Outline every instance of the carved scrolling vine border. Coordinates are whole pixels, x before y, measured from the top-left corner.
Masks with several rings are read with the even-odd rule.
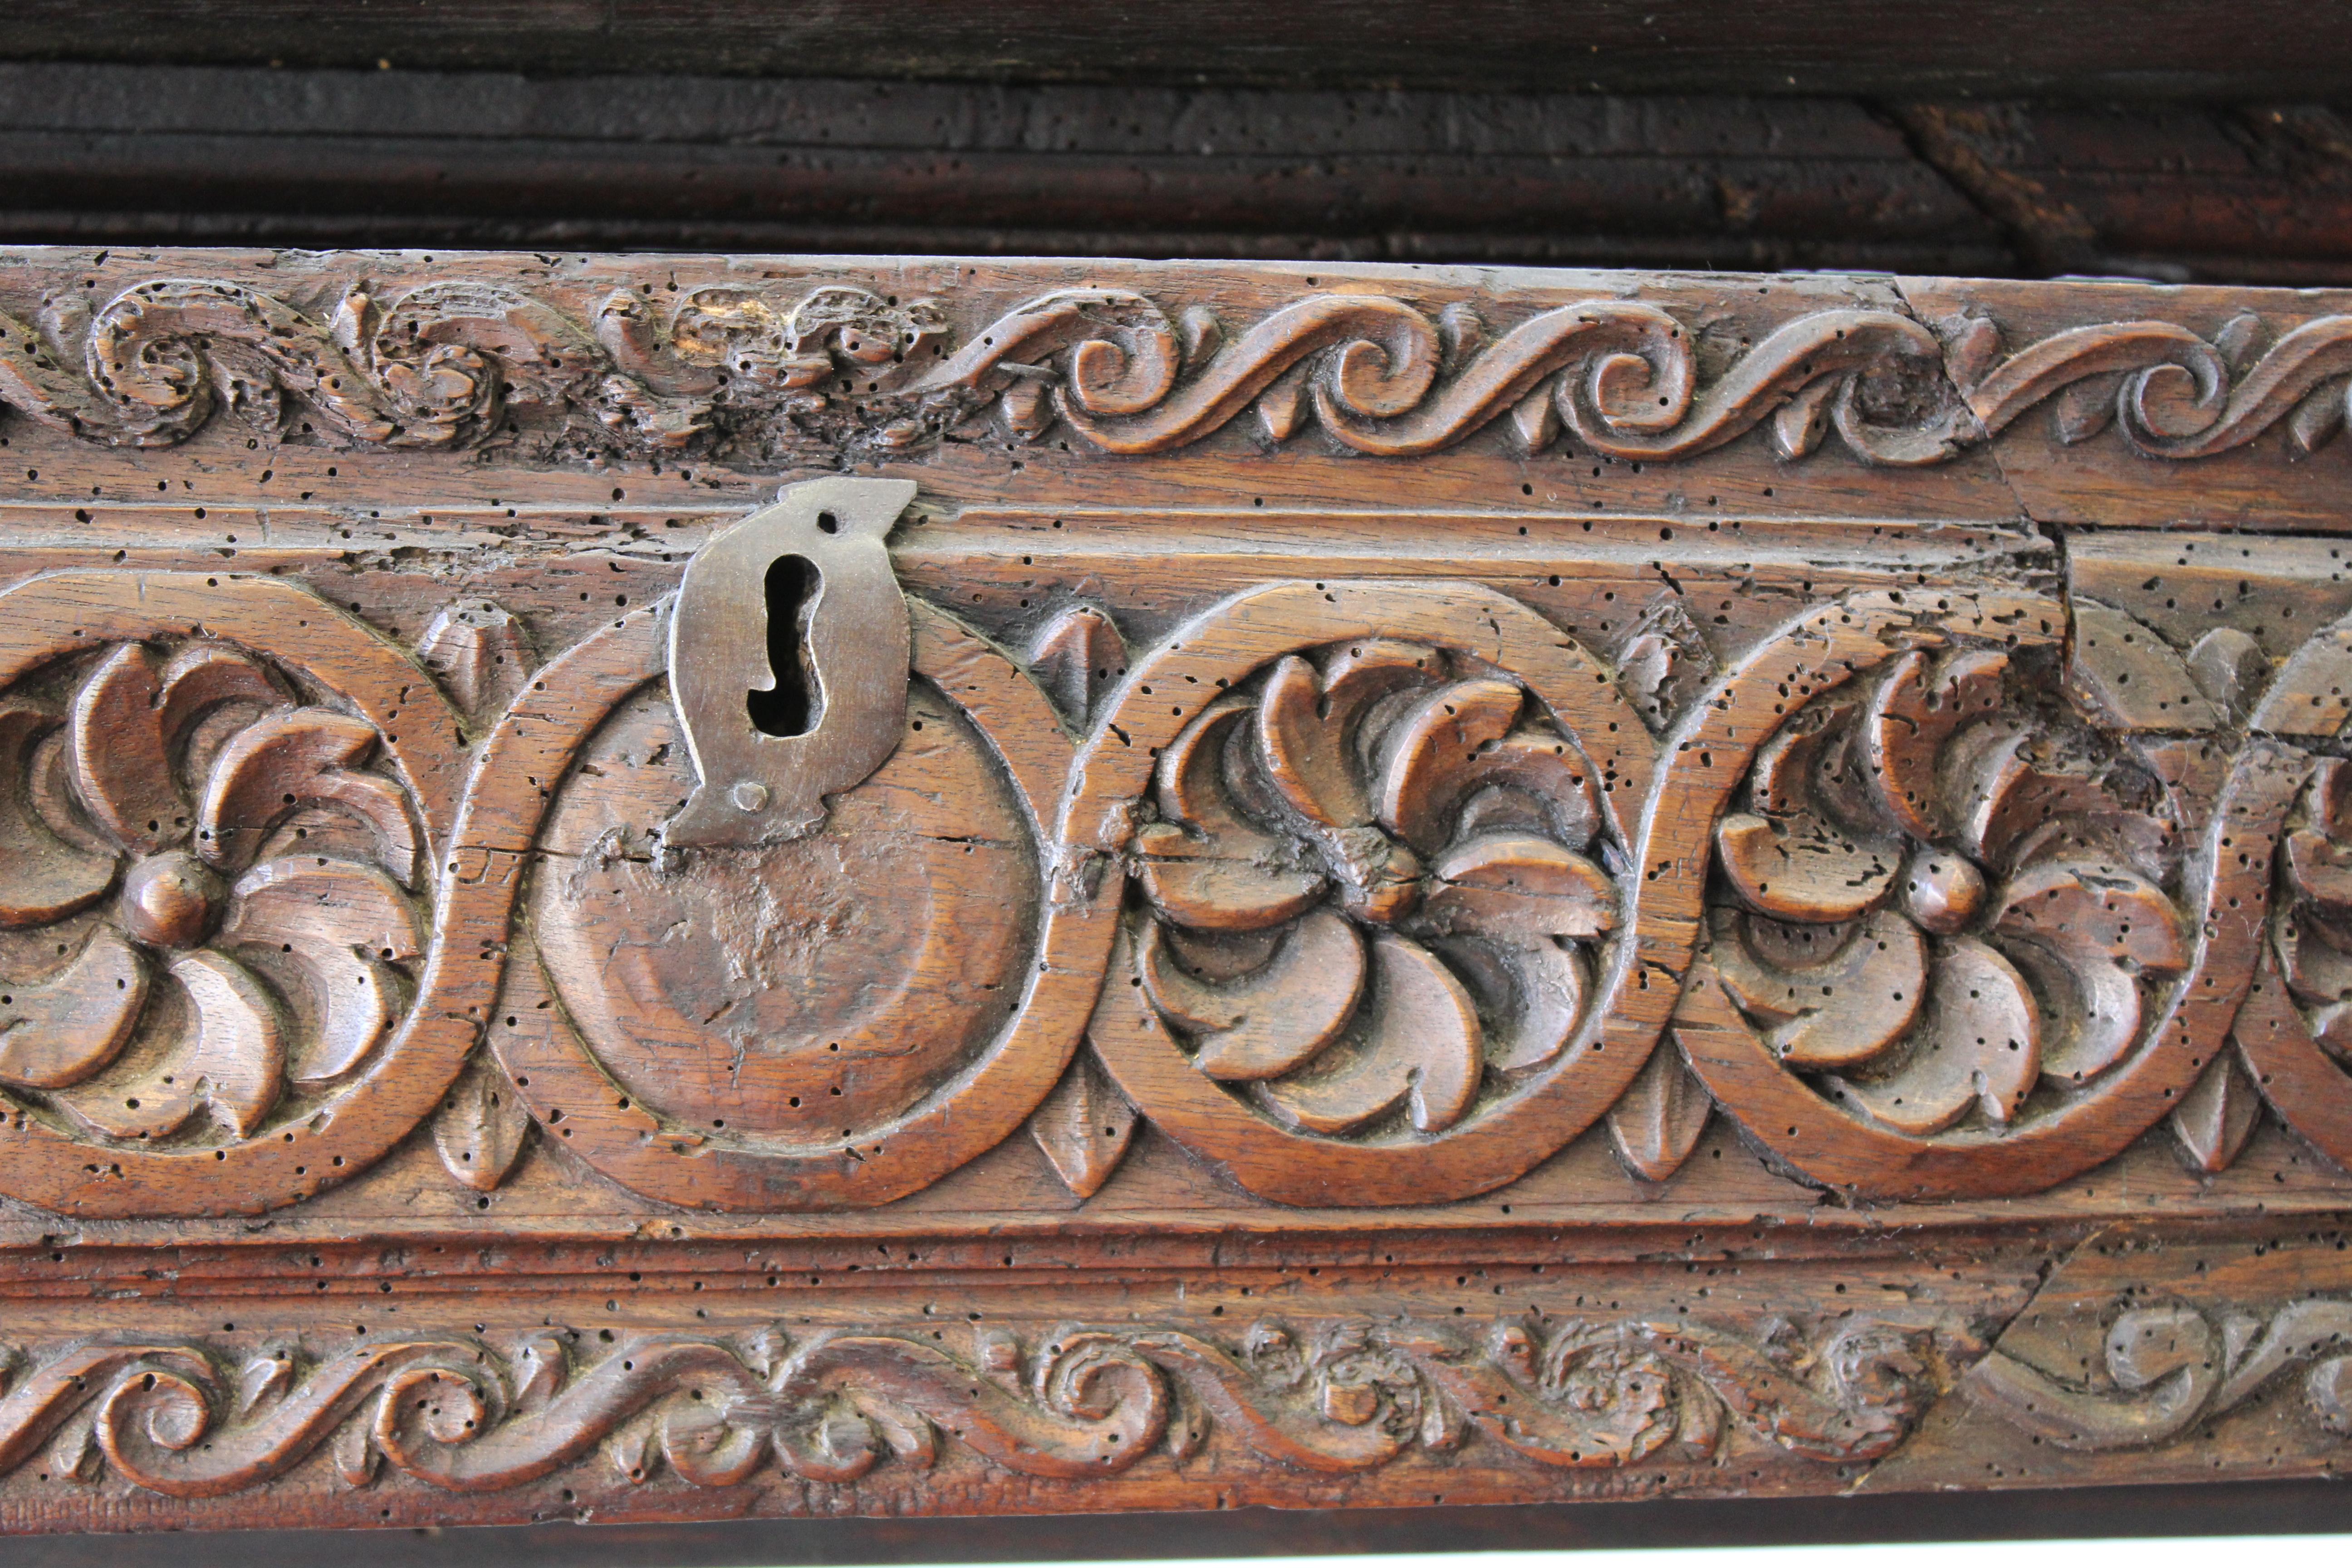
[[[534,430],[583,447],[650,455],[712,447],[755,459],[812,447],[908,452],[982,415],[1026,441],[1060,427],[1103,452],[1137,455],[1183,447],[1250,415],[1261,437],[1280,444],[1314,426],[1341,447],[1402,458],[1451,447],[1500,419],[1521,447],[1540,450],[1568,433],[1596,455],[1656,462],[1695,457],[1766,424],[1781,458],[1805,457],[1832,431],[1865,464],[1943,463],[2055,398],[2059,438],[2081,442],[2115,425],[2142,455],[2188,460],[2234,449],[2283,424],[2295,453],[2312,451],[2343,428],[2352,380],[2352,316],[2322,316],[2267,342],[2259,320],[2241,315],[2212,342],[2162,320],[2123,321],[2069,329],[2009,353],[1998,324],[1978,314],[1929,324],[1895,310],[1845,307],[1801,315],[1717,361],[1689,325],[1658,305],[1605,297],[1559,306],[1495,331],[1466,304],[1431,315],[1403,300],[1370,293],[1315,293],[1234,331],[1202,304],[1176,310],[1124,289],[1065,289],[1021,303],[957,343],[942,306],[831,285],[793,300],[732,283],[689,288],[665,314],[636,292],[617,289],[585,321],[501,284],[444,281],[392,290],[356,281],[322,322],[286,300],[226,279],[160,279],[134,284],[93,310],[57,305],[36,324],[0,315],[0,403],[52,428],[118,446],[165,446],[186,438],[223,409],[265,434],[404,447],[481,446]]]
[[[1010,1331],[982,1331],[965,1354],[911,1332],[834,1332],[797,1341],[774,1328],[733,1340],[655,1333],[621,1340],[594,1360],[575,1354],[576,1335],[546,1331],[502,1353],[471,1339],[370,1342],[316,1362],[292,1346],[266,1349],[232,1367],[205,1343],[128,1339],[79,1341],[11,1369],[0,1412],[0,1474],[47,1457],[43,1476],[92,1482],[110,1471],[136,1487],[173,1498],[216,1497],[277,1480],[324,1447],[343,1483],[363,1488],[389,1470],[446,1491],[489,1491],[524,1485],[607,1453],[622,1483],[731,1488],[777,1472],[814,1483],[851,1483],[885,1462],[928,1469],[963,1449],[992,1468],[1068,1482],[1110,1478],[1153,1460],[1181,1468],[1221,1432],[1255,1461],[1333,1478],[1376,1469],[1413,1452],[1444,1458],[1475,1439],[1548,1468],[1587,1469],[1713,1458],[1732,1428],[1803,1460],[1870,1462],[1898,1445],[1952,1374],[1930,1330],[1852,1327],[1809,1344],[1783,1321],[1760,1342],[1689,1322],[1496,1322],[1480,1339],[1461,1328],[1339,1319],[1298,1329],[1264,1321],[1229,1347],[1180,1328],[1059,1326],[1025,1345]]]

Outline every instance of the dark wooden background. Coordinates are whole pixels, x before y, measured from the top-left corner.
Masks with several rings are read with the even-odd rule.
[[[2296,284],[2352,282],[2352,15],[2304,0],[2010,0],[1915,8],[1870,0],[1451,0],[1451,4],[1230,0],[1180,5],[1111,0],[13,0],[0,26],[0,243],[1035,253],[1763,269],[1798,268]],[[0,1542],[0,1564],[668,1564],[986,1562],[1515,1548],[2258,1532],[2352,1529],[2352,1494],[2321,1482],[2198,1489],[1340,1513],[525,1529],[331,1538],[310,1533]]]
[[[1136,4],[1136,0],[13,0],[0,32],[0,232],[15,242],[932,251],[1328,258],[1736,268],[1835,268],[2021,276],[2082,274],[2285,284],[2352,281],[2352,17],[2339,7],[2265,0],[1990,0],[1967,6],[1889,5],[1868,0],[1643,0]]]

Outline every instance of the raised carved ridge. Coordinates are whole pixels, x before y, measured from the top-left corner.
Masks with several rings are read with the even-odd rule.
[[[1820,309],[1781,323],[1721,365],[1703,371],[1694,324],[1650,303],[1601,297],[1540,310],[1494,335],[1466,305],[1432,315],[1406,300],[1371,293],[1314,293],[1234,330],[1196,303],[1175,311],[1132,289],[1079,288],[1042,294],[952,339],[946,305],[831,284],[798,297],[735,282],[687,287],[667,309],[622,289],[583,321],[510,286],[448,280],[389,290],[354,278],[326,321],[240,282],[199,278],[147,279],[86,310],[52,309],[38,325],[0,316],[0,403],[53,428],[116,446],[161,446],[184,440],[221,411],[270,436],[412,448],[465,448],[531,438],[560,456],[717,449],[757,465],[819,446],[886,455],[913,451],[983,412],[1024,440],[1058,429],[1108,454],[1167,452],[1249,416],[1260,437],[1280,444],[1312,427],[1341,448],[1397,458],[1440,451],[1501,420],[1518,447],[1537,451],[1566,437],[1599,456],[1654,463],[1691,458],[1764,426],[1782,459],[1803,458],[1832,435],[1862,463],[1908,467],[1945,462],[2054,401],[2059,442],[2082,442],[2113,426],[2144,456],[2189,460],[2234,449],[2283,425],[2298,456],[2340,431],[2352,383],[2352,317],[2326,316],[2294,326],[2256,356],[2261,322],[2218,343],[2166,321],[2133,320],[2072,328],[2006,353],[1998,324],[1976,315],[1929,326],[1895,309]]]

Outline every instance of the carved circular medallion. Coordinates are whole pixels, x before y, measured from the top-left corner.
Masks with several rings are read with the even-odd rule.
[[[426,960],[436,892],[432,846],[446,826],[459,762],[457,717],[428,679],[392,645],[300,588],[267,578],[60,574],[0,595],[0,1079],[14,1105],[0,1132],[0,1192],[42,1207],[90,1215],[165,1215],[257,1210],[306,1197],[367,1167],[436,1105],[474,1040],[494,981]]]
[[[914,604],[914,680],[901,744],[874,775],[832,799],[826,825],[804,837],[760,848],[669,849],[658,833],[696,782],[665,687],[659,619],[630,616],[542,672],[547,689],[573,696],[492,737],[520,773],[485,766],[482,815],[536,816],[526,780],[559,778],[521,896],[537,962],[518,957],[492,1037],[500,1058],[550,1138],[633,1190],[685,1205],[770,1210],[883,1203],[930,1183],[1015,1131],[1052,1087],[1075,1048],[1109,922],[1045,905],[1037,818],[1065,773],[1070,747],[1045,696],[999,651],[944,616]]]
[[[1379,1205],[1454,1199],[1512,1181],[1592,1122],[1639,1069],[1667,1009],[1665,989],[1646,987],[1635,961],[1627,829],[1652,768],[1650,736],[1604,671],[1533,610],[1476,584],[1283,584],[1228,599],[1136,664],[1084,755],[1065,820],[1066,841],[1104,874],[1096,903],[1125,902],[1119,941],[1090,1035],[1121,1087],[1159,1127],[1259,1195],[1292,1203]]]
[[[1034,839],[1012,784],[971,722],[926,681],[909,691],[908,730],[897,752],[865,784],[836,797],[824,830],[765,848],[665,854],[659,828],[692,780],[668,699],[656,688],[639,691],[590,739],[549,816],[527,898],[541,957],[572,1020],[615,1082],[656,1113],[703,1134],[730,1131],[821,1142],[888,1121],[944,1083],[1003,1023],[1032,960],[1038,876]]]
[[[2105,1161],[2179,1104],[2218,1051],[2262,930],[2269,837],[2284,798],[2276,776],[2242,757],[2193,823],[2146,752],[2088,722],[2061,689],[2062,606],[2024,595],[1865,594],[1801,620],[1733,674],[1675,742],[1658,820],[1710,824],[1703,957],[1677,1016],[1677,1037],[1709,1091],[1758,1138],[1806,1175],[1874,1196],[1927,1197],[2034,1192]],[[2234,833],[2259,848],[2217,856]]]

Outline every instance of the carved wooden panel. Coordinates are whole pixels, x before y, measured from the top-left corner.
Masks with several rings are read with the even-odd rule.
[[[2128,285],[1465,272],[1434,268],[30,250],[0,254],[0,1515],[6,1529],[1340,1505],[2217,1479],[2335,1469],[2352,1423],[2344,1215],[2352,1203],[2352,590],[2341,544],[2352,298]]]

